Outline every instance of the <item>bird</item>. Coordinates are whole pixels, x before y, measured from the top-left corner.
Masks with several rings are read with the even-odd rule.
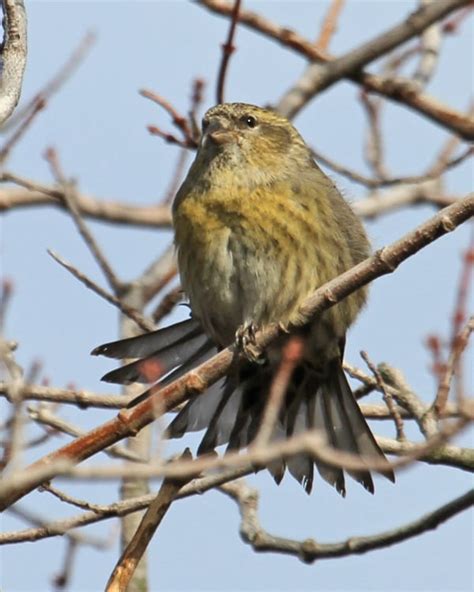
[[[201,137],[195,158],[173,202],[172,213],[179,274],[192,313],[190,318],[165,328],[99,346],[91,353],[118,359],[135,358],[133,362],[107,373],[102,380],[118,383],[150,382],[149,368],[158,367],[165,385],[235,342],[245,352],[231,368],[228,375],[185,404],[167,428],[167,438],[181,438],[186,432],[206,430],[197,451],[199,455],[213,453],[218,446],[226,445],[226,451],[248,448],[256,438],[274,377],[280,365],[285,344],[296,334],[304,345],[290,377],[270,441],[278,441],[309,430],[318,430],[333,449],[358,455],[364,461],[376,460],[378,472],[394,482],[392,468],[376,441],[356,401],[342,367],[346,333],[367,301],[367,287],[362,287],[303,326],[300,306],[313,291],[370,256],[370,244],[361,222],[332,181],[318,166],[309,147],[291,122],[273,110],[244,103],[223,103],[210,108],[203,117]],[[344,469],[302,453],[283,459],[272,460],[266,467],[279,484],[287,470],[310,494],[316,469],[344,497],[346,490]],[[271,323],[279,323],[286,331],[258,357],[251,354],[256,331]],[[369,467],[345,471],[368,491],[374,494],[374,484]]]

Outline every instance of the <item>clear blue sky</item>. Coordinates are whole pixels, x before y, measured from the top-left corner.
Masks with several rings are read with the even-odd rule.
[[[186,112],[191,78],[201,76],[207,80],[206,106],[212,105],[221,44],[227,33],[227,22],[187,2],[32,2],[28,3],[30,52],[23,97],[28,98],[49,79],[87,30],[95,30],[99,40],[85,63],[42,113],[13,156],[9,168],[24,176],[47,183],[52,182],[42,154],[46,146],[55,145],[66,173],[77,178],[80,190],[105,198],[152,204],[163,196],[178,151],[149,135],[144,127],[151,122],[170,129],[166,115],[136,93],[142,87],[154,89]],[[273,591],[278,590],[466,591],[472,589],[473,514],[464,513],[436,531],[388,549],[361,556],[304,565],[294,558],[256,554],[239,539],[237,507],[217,492],[177,503],[170,511],[149,551],[153,590]],[[101,278],[67,215],[50,209],[15,211],[0,219],[0,275],[12,276],[17,290],[8,321],[8,337],[19,341],[18,360],[25,366],[39,356],[52,385],[74,383],[80,387],[111,392],[98,379],[111,365],[88,355],[92,347],[117,335],[117,312],[62,270],[45,252],[51,247],[93,277]],[[386,361],[402,369],[412,387],[430,401],[435,389],[423,338],[432,331],[447,334],[462,252],[469,242],[466,226],[438,242],[373,286],[369,306],[348,338],[347,360],[362,366],[358,352],[365,348],[375,362]],[[319,479],[310,497],[290,478],[277,488],[266,473],[249,480],[261,490],[261,522],[271,533],[301,539],[312,536],[322,543],[378,532],[413,520],[472,487],[472,477],[452,469],[419,465],[398,475],[396,485],[377,479],[375,497],[352,482],[345,500]],[[304,59],[248,31],[239,28],[227,86],[227,99],[263,104],[275,101],[304,68]],[[365,170],[360,147],[365,118],[354,100],[357,90],[347,83],[338,85],[312,103],[294,122],[308,141],[323,152],[352,167]],[[389,164],[394,174],[418,174],[431,160],[446,133],[398,106],[388,107],[384,119]],[[65,542],[57,539],[1,548],[1,589],[7,591],[49,590],[51,575],[60,568]],[[168,244],[171,234],[145,230],[131,230],[90,223],[108,257],[123,278],[132,279]],[[416,3],[400,1],[349,1],[330,50],[338,55],[401,19]],[[447,39],[437,77],[428,91],[459,110],[466,108],[472,88],[472,20],[458,37]],[[327,2],[262,1],[243,3],[314,40]],[[117,545],[105,553],[86,547],[79,551],[70,588],[72,592],[102,590],[117,557]],[[376,246],[392,241],[433,213],[425,207],[390,215],[367,226]],[[60,482],[65,490],[100,504],[115,501],[117,488],[109,484],[89,485]],[[46,493],[30,495],[21,504],[52,518],[74,514]],[[473,168],[466,163],[448,177],[448,191],[462,195],[472,190]],[[60,413],[87,429],[112,416],[103,411],[80,411],[65,406]],[[364,196],[364,189],[334,175],[348,199],[356,200]],[[1,523],[4,530],[26,526],[6,513]],[[87,531],[106,536],[115,531],[111,521]],[[393,436],[393,426],[376,424],[375,432]],[[53,442],[56,447],[68,441],[58,437]]]

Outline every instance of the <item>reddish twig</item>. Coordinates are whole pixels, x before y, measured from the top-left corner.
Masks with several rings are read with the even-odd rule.
[[[224,103],[224,88],[226,75],[230,58],[232,54],[236,49],[233,43],[235,35],[237,23],[239,19],[241,0],[234,0],[234,4],[231,15],[228,36],[226,42],[222,46],[222,60],[219,69],[216,90],[216,104]]]
[[[169,139],[173,137],[172,134],[166,134],[154,126],[148,126],[149,132],[151,128],[155,128],[159,131],[158,135],[162,135],[166,140],[183,145],[184,142],[184,147],[196,147],[197,145],[193,137],[192,131],[188,121],[184,116],[180,114],[174,106],[168,101],[155,92],[145,89],[141,89],[139,92],[140,95],[151,100],[163,108],[168,113],[172,120],[173,125],[180,130],[183,136],[183,140],[178,141]]]
[[[184,140],[179,139],[174,135],[168,132],[165,132],[156,126],[154,125],[148,125],[147,130],[153,135],[159,136],[168,143],[177,145],[187,149],[194,149],[197,147],[197,143],[191,138],[184,139]]]
[[[452,379],[457,369],[459,360],[468,343],[470,335],[474,329],[474,317],[471,317],[462,331],[461,330],[452,344],[451,352],[440,380],[436,397],[433,405],[433,409],[437,417],[441,417],[443,415],[447,402]],[[459,397],[457,403],[462,410],[463,397]],[[457,392],[462,393],[461,389]]]
[[[324,52],[328,49],[330,41],[336,30],[337,26],[337,22],[344,6],[345,0],[332,0],[324,19],[318,38],[315,43],[317,49]]]
[[[284,347],[282,353],[282,358],[272,383],[262,418],[259,430],[251,446],[257,447],[266,445],[270,440],[279,415],[290,380],[297,363],[301,360],[304,344],[303,340],[297,336],[293,336]]]
[[[443,344],[439,335],[431,334],[426,337],[425,344],[430,354],[432,359],[431,366],[431,372],[438,383],[446,367],[443,358]]]
[[[474,226],[471,227],[469,246],[463,255],[463,264],[458,286],[454,311],[452,319],[452,329],[450,343],[453,349],[458,335],[464,322],[467,317],[467,310],[469,293],[472,288],[472,279],[474,267]]]

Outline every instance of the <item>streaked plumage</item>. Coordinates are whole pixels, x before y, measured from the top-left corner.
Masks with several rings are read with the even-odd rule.
[[[173,204],[173,217],[180,275],[183,287],[189,298],[193,319],[177,326],[140,337],[99,347],[94,352],[116,357],[135,357],[141,360],[106,374],[106,380],[123,383],[150,378],[141,370],[156,359],[165,373],[174,370],[167,380],[211,356],[215,349],[229,346],[242,326],[262,326],[270,322],[280,322],[288,326],[299,319],[299,307],[306,297],[322,284],[364,259],[369,254],[369,245],[362,225],[329,178],[318,168],[301,136],[287,120],[272,112],[250,105],[236,103],[219,105],[209,110],[203,121],[203,134],[196,158]],[[350,390],[341,365],[346,332],[365,302],[366,292],[363,288],[327,311],[308,326],[297,331],[305,340],[304,355],[294,371],[273,437],[277,439],[312,428],[321,430],[335,448],[373,458],[384,458],[371,433]],[[256,435],[273,376],[279,364],[281,348],[286,337],[273,344],[259,363],[244,360],[227,378],[187,404],[170,425],[169,437],[180,437],[187,431],[207,429],[198,452],[205,453],[222,444],[234,449],[247,446]],[[287,460],[288,470],[310,491],[313,480],[313,461],[304,454]],[[321,475],[341,492],[346,492],[342,470],[318,462],[317,467]],[[373,483],[368,469],[349,473],[373,493]],[[284,461],[275,461],[268,468],[279,483],[285,470]],[[387,465],[386,476],[393,480],[393,474]]]

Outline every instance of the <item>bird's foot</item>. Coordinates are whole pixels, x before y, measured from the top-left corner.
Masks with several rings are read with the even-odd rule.
[[[259,363],[263,363],[263,356],[262,351],[256,342],[256,335],[258,328],[256,324],[252,322],[246,322],[236,330],[236,343],[238,348],[242,351],[249,361]]]

